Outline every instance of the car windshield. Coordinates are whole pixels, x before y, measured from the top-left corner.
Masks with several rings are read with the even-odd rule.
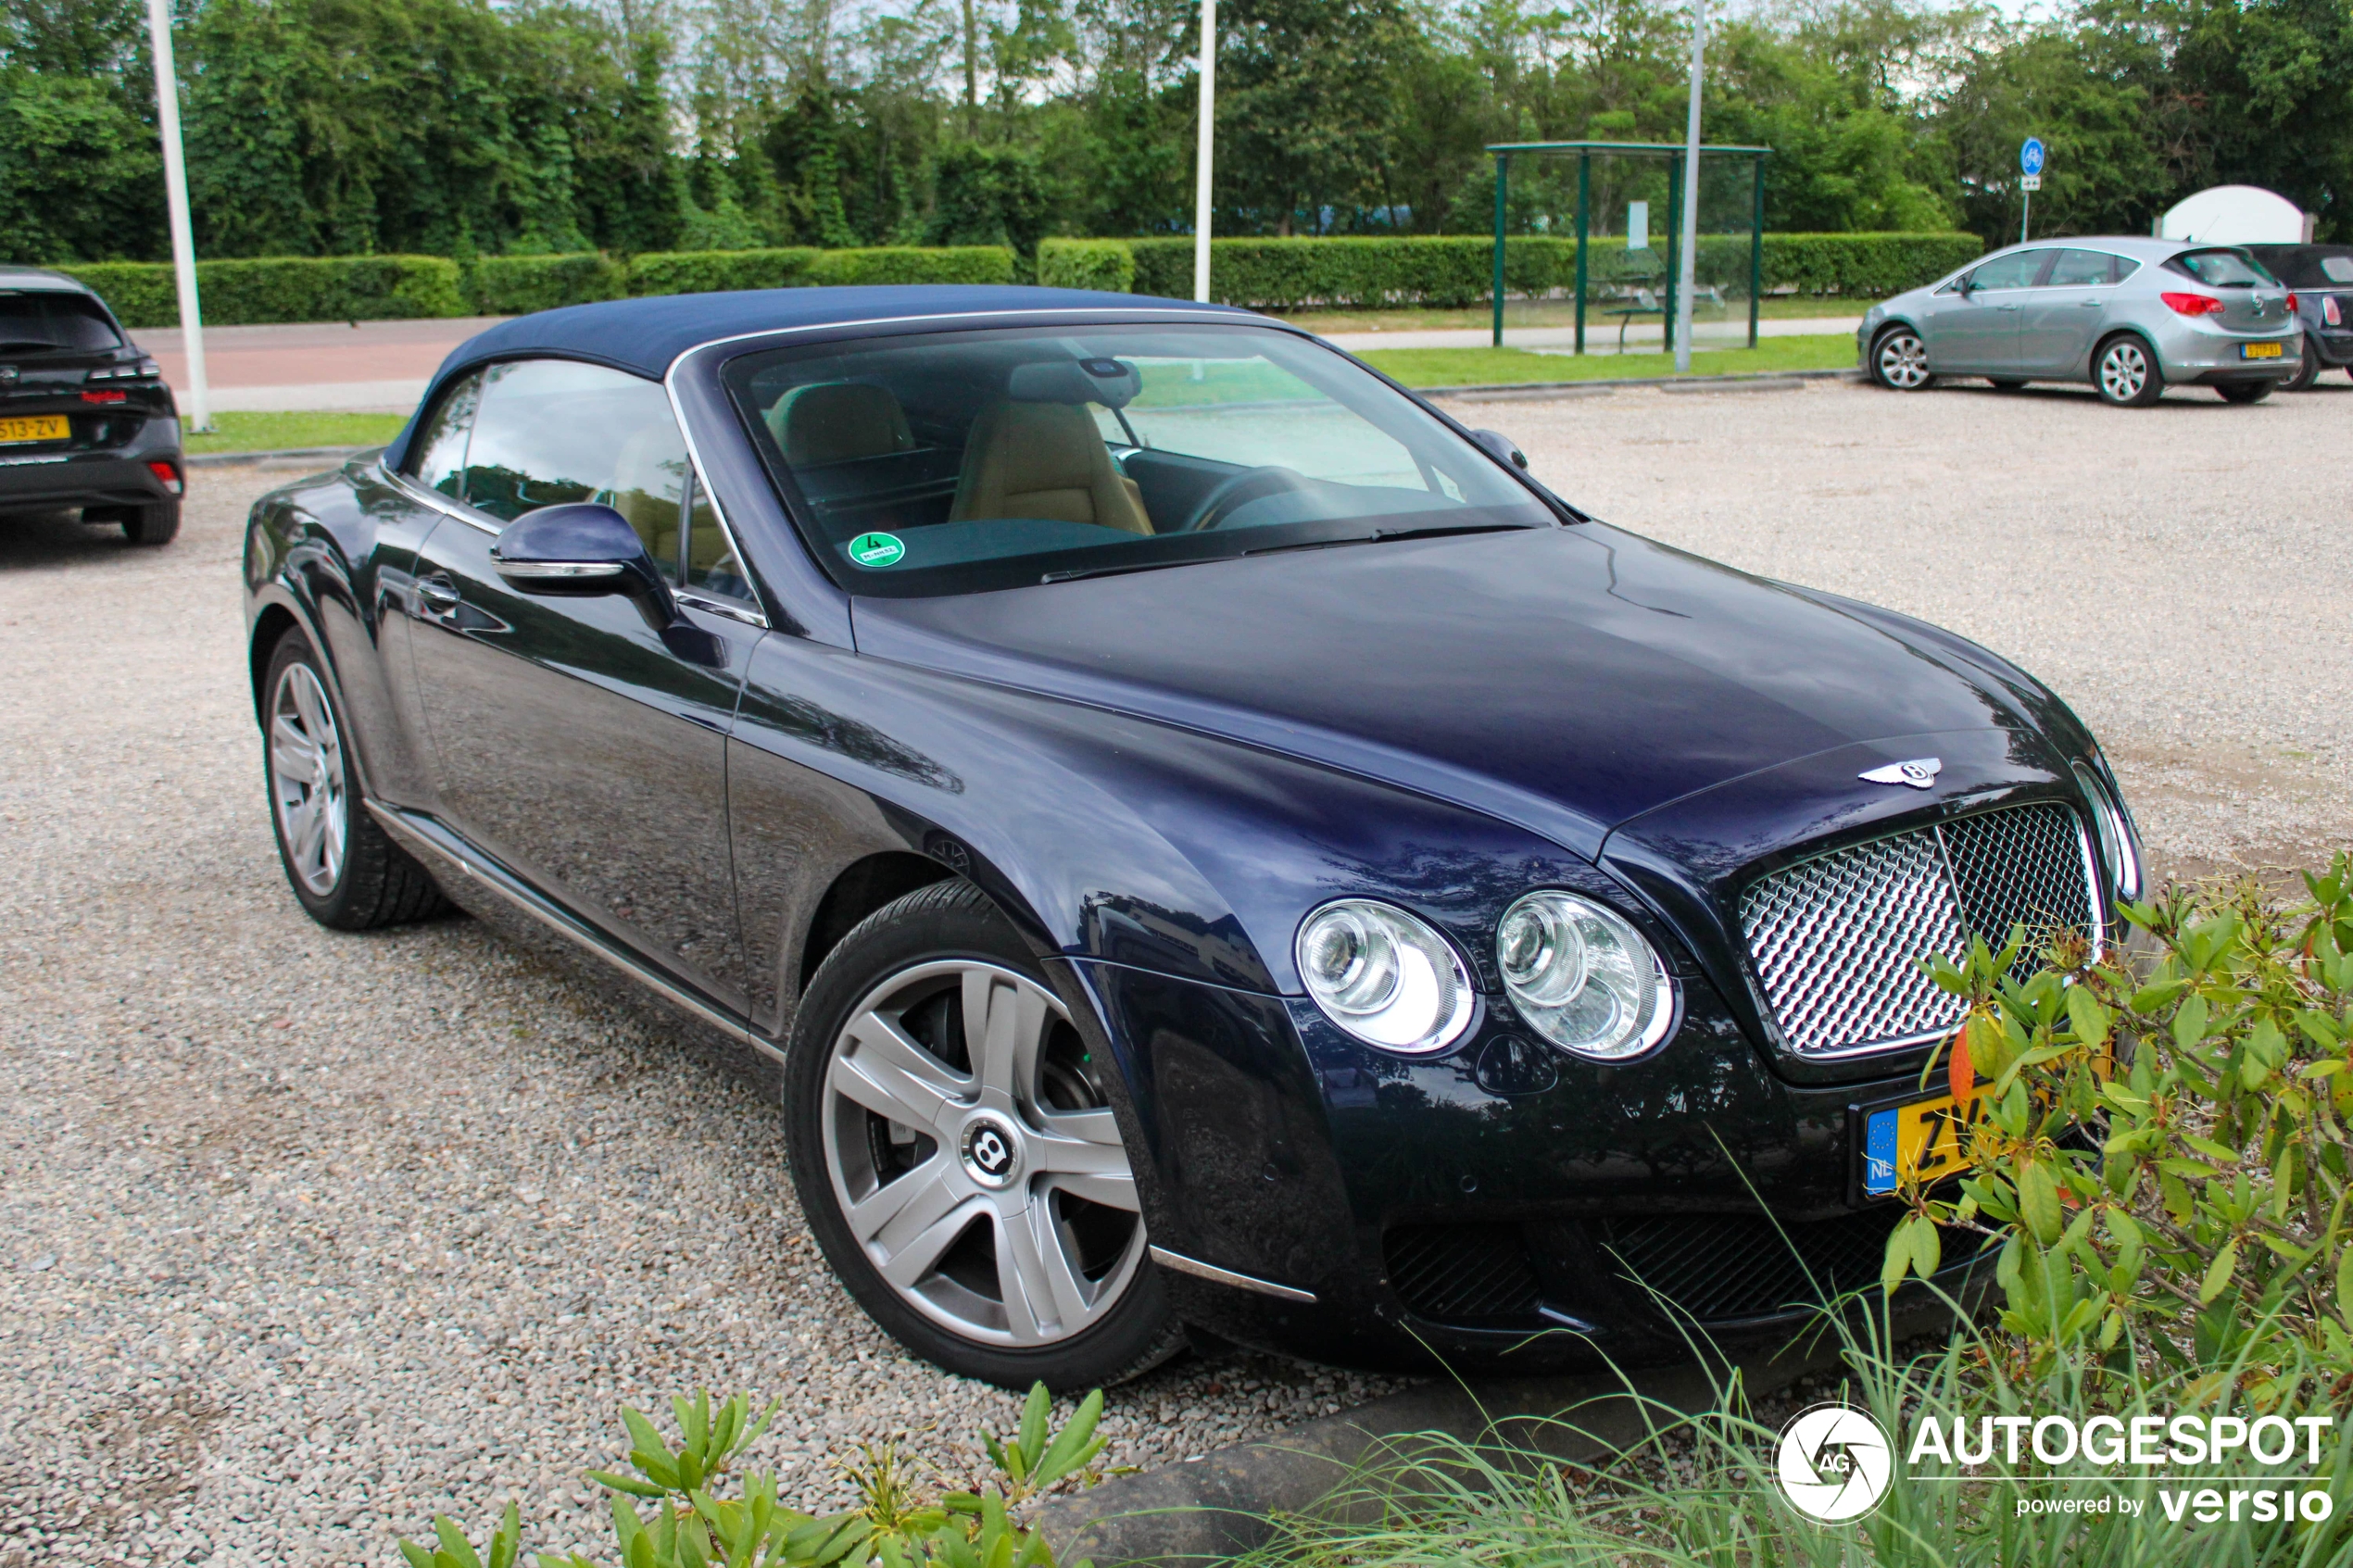
[[[2265,245],[2251,252],[2271,274],[2291,287],[2325,287],[2335,284],[2353,284],[2353,247],[2324,247],[2317,245]]]
[[[1378,541],[1408,534],[1550,526],[1557,520],[1536,494],[1419,406],[1339,354],[1278,330],[1239,324],[1014,329],[900,336],[745,356],[727,366],[726,381],[808,545],[838,583],[859,594],[905,597],[963,593],[1186,563],[1271,549]]]
[[[60,351],[103,350],[120,346],[121,339],[100,307],[86,296],[69,292],[0,292],[0,352],[18,354]]]
[[[2216,249],[2184,253],[2172,258],[2167,265],[2211,286],[2221,287],[2273,286],[2276,281],[2252,257],[2237,250]]]

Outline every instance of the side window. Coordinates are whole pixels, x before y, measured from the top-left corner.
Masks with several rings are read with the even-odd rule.
[[[750,604],[756,597],[709,497],[699,483],[690,476],[688,519],[684,562],[680,563],[685,585],[693,591]]]
[[[2045,250],[2032,250],[1996,257],[1979,266],[1972,274],[1972,289],[1977,292],[2031,287],[2051,252]]]
[[[686,447],[662,388],[653,383],[601,367],[555,360],[529,360],[494,366],[486,371],[466,458],[464,500],[494,519],[508,522],[538,507],[592,499],[612,506],[629,521],[653,558],[676,581],[681,513],[688,468]]]
[[[419,433],[409,451],[407,471],[415,481],[453,499],[461,498],[467,445],[481,390],[481,375],[464,377],[448,391]]]
[[[2068,249],[2062,251],[2047,281],[2048,286],[2108,286],[2120,279],[2120,259],[2105,252]]]

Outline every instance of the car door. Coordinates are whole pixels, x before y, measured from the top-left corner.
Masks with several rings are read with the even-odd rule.
[[[1959,295],[1935,313],[1924,334],[1931,370],[1939,373],[2016,373],[2020,322],[2025,302],[2041,272],[2057,253],[2051,249],[2038,248],[1994,257],[1973,270]]]
[[[755,603],[718,519],[699,495],[685,443],[661,385],[606,368],[554,359],[496,364],[484,372],[466,456],[459,503],[427,539],[419,562],[420,623],[412,639],[414,674],[438,767],[439,794],[450,825],[535,886],[738,1015],[746,1000],[727,823],[725,746],[751,646],[763,634]],[[501,527],[539,506],[585,499],[610,504],[627,518],[676,591],[682,614],[718,639],[711,664],[675,654],[626,596],[558,597],[522,594],[501,580],[491,554]]]
[[[2019,361],[2021,370],[2039,375],[2087,376],[2091,348],[2107,319],[2107,301],[2114,295],[2114,284],[2133,269],[2132,264],[2105,251],[2063,248],[2038,285],[2029,290],[2020,314]]]

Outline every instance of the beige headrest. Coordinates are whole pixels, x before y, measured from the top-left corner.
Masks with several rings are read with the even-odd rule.
[[[771,410],[766,419],[788,466],[817,466],[912,450],[914,443],[905,413],[895,395],[883,387],[862,383],[836,383],[804,386],[786,395]]]

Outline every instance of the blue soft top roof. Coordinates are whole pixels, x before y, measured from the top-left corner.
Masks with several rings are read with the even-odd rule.
[[[596,361],[648,377],[661,377],[681,354],[701,344],[732,336],[880,320],[1020,311],[1162,308],[1247,315],[1231,307],[1121,294],[1009,285],[876,285],[851,287],[816,287],[682,295],[586,304],[548,310],[504,321],[459,345],[440,366],[418,411],[430,405],[447,381],[484,361],[544,355]],[[400,464],[416,421],[412,419],[385,452],[388,466]]]

